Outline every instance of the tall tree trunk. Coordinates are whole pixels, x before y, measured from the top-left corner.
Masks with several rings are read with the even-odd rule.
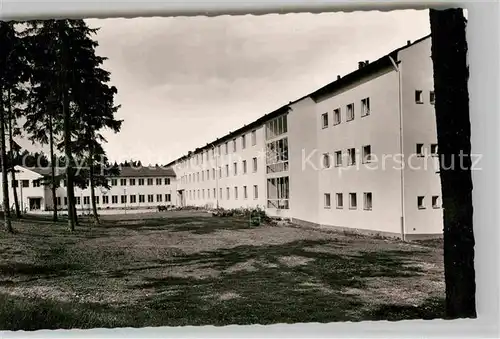
[[[432,42],[432,57],[434,70],[435,104],[440,161],[440,174],[442,190],[444,214],[444,256],[446,295],[446,314],[448,318],[476,317],[475,298],[474,242],[472,219],[473,214],[472,199],[471,158],[469,106],[467,82],[469,74],[466,59],[467,46],[465,30],[466,22],[461,9],[449,9],[444,11],[430,10],[430,18]]]
[[[12,228],[10,211],[9,196],[8,186],[7,167],[6,151],[5,138],[5,117],[4,112],[3,93],[3,89],[0,85],[0,149],[2,176],[2,184],[3,202],[4,222],[5,228],[8,232],[13,233],[13,228]]]
[[[61,81],[60,85],[62,106],[63,125],[64,150],[66,161],[66,174],[68,206],[68,226],[71,231],[75,231],[75,200],[74,193],[73,170],[72,171],[73,161],[71,143],[71,118],[69,97],[67,72],[69,72],[67,51],[68,47],[68,43],[65,30],[65,25],[64,21],[59,21],[59,33],[62,55],[61,53],[60,75]]]
[[[58,212],[56,192],[56,187],[57,189],[55,178],[55,166],[56,166],[54,153],[54,149],[53,126],[53,118],[51,115],[49,118],[49,141],[50,155],[51,177],[51,190],[53,205],[53,221],[57,223],[58,217]]]
[[[95,196],[95,186],[93,170],[94,165],[93,150],[92,145],[90,151],[89,172],[90,189],[91,197],[93,214],[94,218],[94,222],[95,224],[99,224],[99,217],[97,212],[97,208]]]
[[[15,182],[16,180],[15,170],[14,155],[14,144],[12,126],[12,120],[13,120],[11,100],[11,94],[10,90],[7,90],[7,95],[8,117],[8,132],[9,136],[10,160],[11,173],[12,181]],[[17,218],[22,218],[19,205],[19,201],[17,191],[17,186],[13,185],[12,184],[12,188],[15,206],[15,212]],[[22,182],[19,184],[22,185]]]

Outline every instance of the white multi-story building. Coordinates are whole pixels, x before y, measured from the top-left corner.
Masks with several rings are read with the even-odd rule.
[[[142,167],[138,168],[128,167],[122,167],[118,176],[109,177],[108,182],[110,188],[97,187],[95,191],[97,208],[102,209],[132,209],[151,208],[161,205],[177,205],[176,198],[176,191],[175,174],[171,168],[153,167]],[[31,168],[16,166],[16,181],[12,181],[11,175],[8,176],[9,194],[9,204],[13,207],[14,199],[12,186],[16,187],[21,211],[31,212],[52,210],[54,206],[50,186],[43,184],[44,178],[50,177],[51,168]],[[86,212],[91,211],[90,188],[81,189],[75,186],[75,199],[78,212]],[[63,210],[67,209],[68,203],[65,180],[61,180],[56,190],[56,203],[59,209]],[[57,174],[62,174],[62,169],[56,168]],[[0,203],[4,197],[0,196]],[[0,181],[0,190],[2,183]]]
[[[442,234],[441,190],[438,169],[436,123],[434,110],[433,71],[431,56],[431,38],[427,36],[394,51],[373,62],[360,62],[357,70],[267,115],[172,162],[177,178],[177,200],[179,204],[228,208],[263,207],[269,215],[287,217],[296,223],[401,237],[405,239],[423,238]]]

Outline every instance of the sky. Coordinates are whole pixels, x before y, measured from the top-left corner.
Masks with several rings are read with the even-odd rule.
[[[116,117],[124,120],[121,131],[117,134],[104,132],[108,142],[104,147],[112,161],[139,160],[144,164],[165,164],[258,118],[335,80],[338,74],[343,76],[355,70],[359,60],[375,60],[395,49],[430,33],[428,11],[403,10],[405,11],[379,12],[273,14],[260,16],[178,17],[173,18],[95,19],[86,20],[91,28],[101,27],[95,38],[99,44],[97,53],[108,58],[102,66],[111,73],[111,84],[117,87],[116,103],[121,105]],[[21,142],[25,147],[30,143]]]

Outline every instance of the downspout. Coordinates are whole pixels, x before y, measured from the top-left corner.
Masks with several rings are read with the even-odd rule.
[[[405,207],[404,200],[405,196],[404,185],[404,149],[403,126],[403,117],[402,82],[402,76],[401,71],[394,59],[389,54],[389,58],[395,70],[398,74],[399,109],[399,126],[400,148],[400,154],[402,157],[403,162],[400,171],[401,198],[400,196],[401,204],[401,239],[406,242],[405,227]]]

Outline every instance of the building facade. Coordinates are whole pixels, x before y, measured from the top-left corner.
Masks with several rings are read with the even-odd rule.
[[[361,61],[357,70],[265,116],[170,163],[177,175],[177,201],[184,205],[231,208],[263,207],[269,215],[287,217],[300,224],[396,236],[407,239],[439,236],[442,232],[441,186],[438,168],[436,123],[434,109],[433,74],[431,55],[431,38],[427,36],[394,51],[373,62]]]
[[[177,205],[176,196],[176,183],[175,174],[171,168],[151,167],[134,168],[130,167],[125,167],[120,170],[120,175],[108,177],[109,190],[102,187],[95,187],[96,204],[99,209],[131,209],[154,208],[159,205]],[[9,175],[9,202],[12,209],[14,205],[13,186],[16,187],[20,208],[26,212],[48,211],[53,209],[54,203],[50,186],[43,184],[45,178],[50,177],[50,168],[27,168],[16,165],[16,182],[12,181],[11,175]],[[90,194],[90,188],[83,188],[75,187],[76,210],[81,213],[90,212],[92,208]],[[63,210],[67,209],[68,203],[65,180],[61,179],[56,191],[56,202],[58,209]],[[61,175],[63,171],[58,168],[56,174]]]

